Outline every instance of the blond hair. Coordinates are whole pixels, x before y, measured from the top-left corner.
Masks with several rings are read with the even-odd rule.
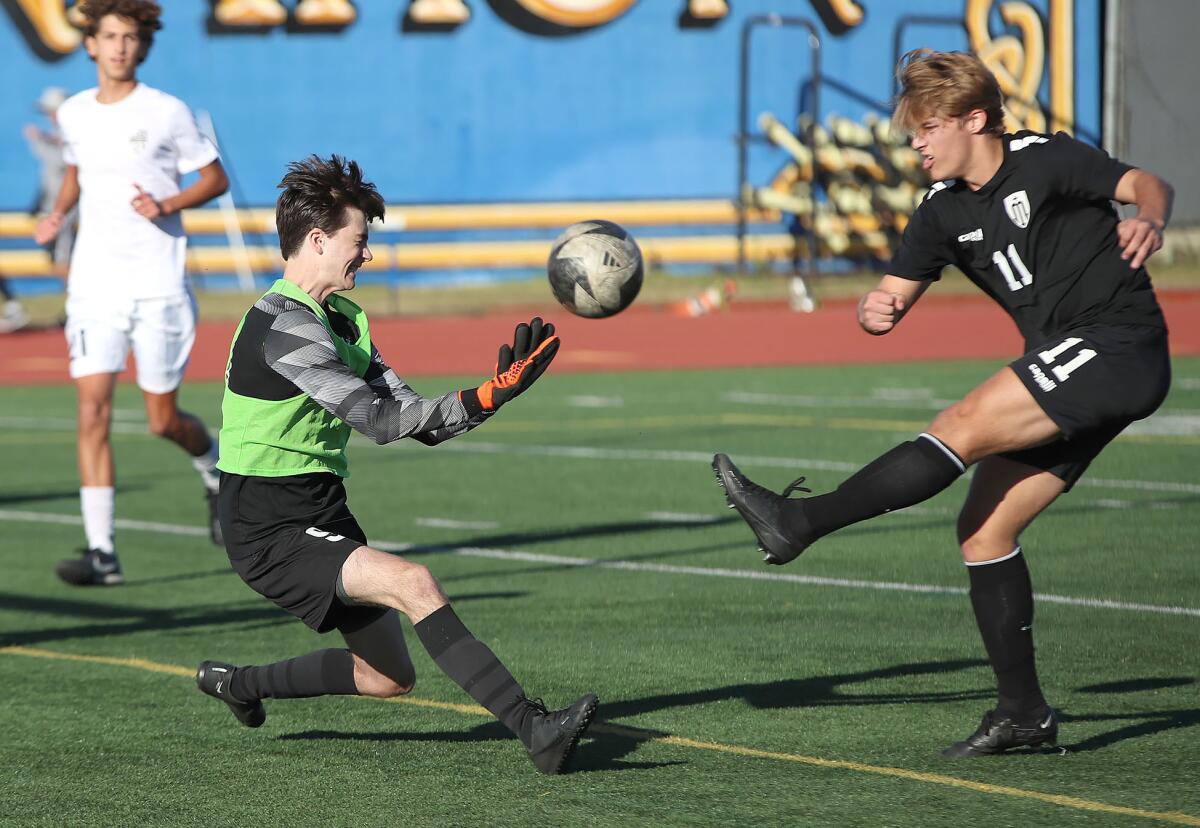
[[[897,128],[911,133],[926,119],[932,116],[962,119],[974,110],[983,110],[987,117],[984,131],[998,135],[1004,132],[1003,97],[995,77],[976,55],[962,52],[939,52],[924,48],[909,51],[895,69],[900,88],[892,121]]]

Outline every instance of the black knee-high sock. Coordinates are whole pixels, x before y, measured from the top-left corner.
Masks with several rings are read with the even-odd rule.
[[[266,698],[298,698],[328,695],[358,695],[354,680],[353,657],[348,649],[325,649],[294,658],[262,666],[237,667],[230,684],[230,691],[235,698],[246,700]]]
[[[477,702],[490,712],[528,746],[531,725],[523,689],[490,649],[471,634],[450,606],[446,604],[413,626],[419,639],[439,668],[453,680]]]
[[[851,524],[924,501],[944,490],[965,471],[965,465],[953,451],[931,435],[923,433],[915,440],[901,444],[873,461],[846,480],[834,492],[791,502],[783,507],[785,523],[793,515],[799,535],[809,535],[814,539]]]
[[[1032,588],[1027,564],[1018,546],[1012,555],[995,561],[969,565],[970,595],[978,626],[998,682],[999,712],[1021,718],[1039,713],[1046,705],[1037,677],[1032,636],[1033,604]]]

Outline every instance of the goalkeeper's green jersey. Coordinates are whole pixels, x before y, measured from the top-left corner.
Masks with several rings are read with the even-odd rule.
[[[249,476],[278,477],[320,472],[349,476],[345,448],[353,428],[381,445],[407,436],[431,445],[471,429],[489,416],[479,409],[475,396],[452,393],[428,400],[411,389],[383,361],[371,341],[367,317],[361,308],[343,296],[334,293],[322,305],[290,281],[279,279],[246,314],[235,331],[226,372],[218,468],[227,473]]]

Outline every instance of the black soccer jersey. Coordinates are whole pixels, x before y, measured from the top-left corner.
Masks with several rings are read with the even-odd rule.
[[[1147,325],[1166,328],[1145,268],[1134,270],[1122,258],[1116,230],[1118,219],[1111,200],[1121,177],[1132,168],[1061,132],[1051,136],[1023,131],[1002,136],[1003,160],[995,176],[976,192],[957,180],[936,182],[911,218],[887,272],[911,280],[937,280],[944,266],[954,264],[1009,313],[1028,342],[1038,342],[1080,325],[1103,323]]]

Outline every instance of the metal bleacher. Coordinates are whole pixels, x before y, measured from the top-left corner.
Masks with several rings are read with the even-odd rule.
[[[604,218],[624,225],[636,235],[649,265],[660,266],[730,263],[736,257],[737,239],[731,231],[738,218],[735,203],[722,199],[430,205],[388,205],[385,223],[372,229],[374,260],[363,269],[379,273],[417,271],[522,268],[539,268],[545,265],[550,240],[562,227],[587,218]],[[243,237],[251,241],[243,248],[226,242],[228,224],[218,208],[206,208],[184,211],[184,226],[193,243],[189,245],[188,266],[193,275],[234,274],[240,258],[259,274],[278,269],[280,263],[272,209],[238,209],[235,215]],[[36,219],[26,213],[0,213],[0,275],[18,278],[58,278],[47,255],[31,241]],[[763,231],[750,236],[749,257],[762,263],[790,261],[796,240],[783,230],[779,211],[765,208],[752,210],[749,218]],[[460,233],[494,235],[539,235],[539,238],[475,238],[431,241],[419,240],[422,236]],[[675,234],[649,233],[650,228],[669,228]],[[782,232],[770,232],[772,223]]]

